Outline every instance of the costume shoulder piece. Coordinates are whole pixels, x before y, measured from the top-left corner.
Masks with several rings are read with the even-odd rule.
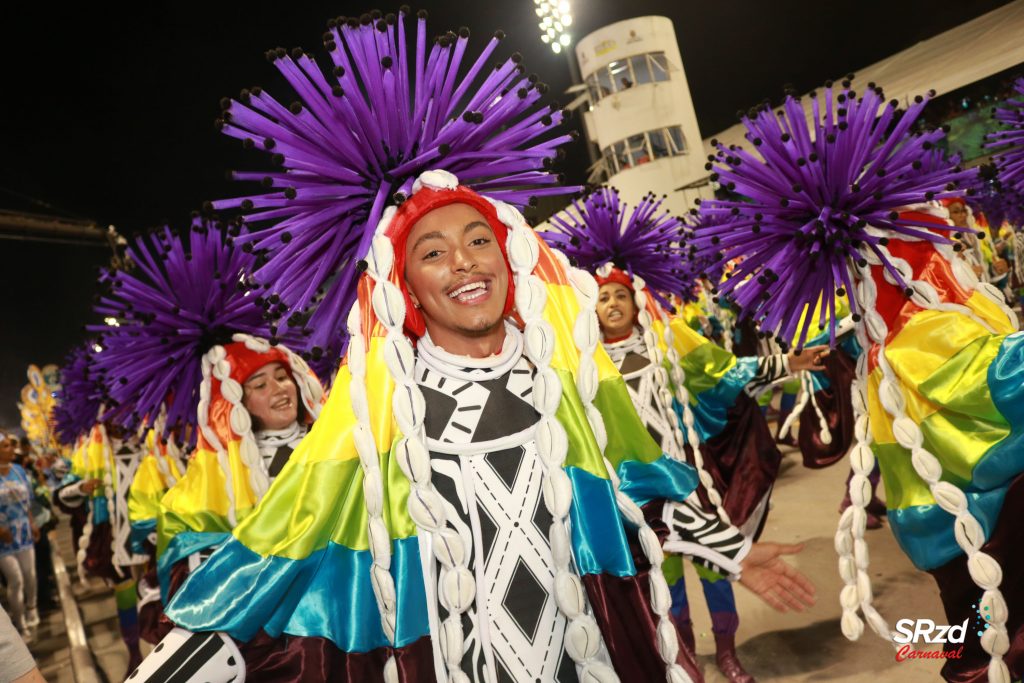
[[[695,231],[699,251],[719,259],[744,258],[720,289],[768,332],[801,345],[815,322],[833,337],[838,323],[834,296],[847,294],[862,346],[853,392],[857,442],[852,451],[851,507],[842,515],[837,539],[844,590],[843,633],[854,639],[864,630],[856,611],[887,641],[892,631],[872,605],[866,564],[854,546],[862,542],[871,487],[866,479],[878,460],[886,486],[889,521],[902,547],[919,568],[934,570],[966,560],[964,571],[983,593],[981,604],[998,610],[992,629],[1005,629],[1006,608],[996,576],[1019,571],[1020,553],[1004,553],[994,538],[1008,488],[1024,470],[1024,458],[1015,438],[1022,423],[1019,361],[1024,345],[1015,316],[992,285],[978,281],[951,238],[957,236],[938,200],[964,194],[957,184],[971,178],[936,149],[944,130],[912,131],[929,97],[919,97],[902,113],[895,101],[885,104],[881,89],[872,85],[858,94],[847,81],[838,95],[829,87],[806,107],[789,97],[779,113],[762,108],[744,120],[753,150],[720,147],[712,162],[717,179],[743,199],[706,202],[701,210],[734,216],[729,222]],[[1009,672],[993,639],[980,639],[990,657],[989,680],[1009,681]],[[818,318],[804,314],[823,302]]]

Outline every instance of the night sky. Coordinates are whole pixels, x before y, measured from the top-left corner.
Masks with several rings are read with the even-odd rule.
[[[0,114],[0,209],[46,212],[112,224],[125,235],[165,222],[182,226],[203,201],[240,193],[224,177],[225,170],[266,168],[261,154],[244,152],[237,143],[213,129],[221,97],[260,84],[282,101],[291,101],[289,89],[262,55],[269,47],[305,47],[327,61],[320,41],[328,16],[360,14],[374,5],[309,0],[295,3],[241,2],[134,3],[128,13],[85,2],[70,10],[42,2],[9,4],[0,20],[6,59]],[[865,0],[855,3],[785,0],[728,2],[704,0],[574,0],[575,36],[615,21],[653,13],[673,18],[702,134],[707,136],[734,124],[736,112],[767,98],[779,99],[784,83],[804,92],[826,80],[867,65],[1001,5],[1006,0]],[[89,320],[96,270],[110,259],[106,246],[73,246],[0,240],[2,305],[0,323],[0,427],[14,427],[18,421],[16,403],[27,363],[58,362],[84,336],[80,328]],[[555,55],[540,42],[532,1],[476,2],[430,0],[410,5],[430,11],[429,26],[437,33],[467,25],[474,33],[468,54],[474,55],[496,28],[508,34],[498,56],[522,51],[527,70],[538,73],[558,99],[570,83],[565,55]],[[583,182],[587,156],[580,143],[569,151],[563,168],[570,182]],[[376,6],[384,12],[396,11],[398,4]],[[46,209],[24,197],[47,203]]]

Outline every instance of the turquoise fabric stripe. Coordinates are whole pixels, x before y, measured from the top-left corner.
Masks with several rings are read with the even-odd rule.
[[[109,513],[107,505],[107,499],[103,496],[99,496],[91,499],[90,503],[92,507],[92,524],[97,525],[110,521]]]
[[[681,501],[688,497],[697,487],[699,480],[695,469],[689,464],[675,460],[663,454],[659,459],[651,463],[629,460],[621,462],[616,471],[620,479],[620,490],[631,498],[638,505],[642,506],[656,499],[664,499]]]
[[[200,571],[192,574],[167,607],[167,615],[178,625],[193,631],[224,631],[240,641],[248,641],[262,628],[273,638],[285,633],[300,636],[325,637],[345,652],[366,652],[389,645],[383,631],[370,577],[371,557],[369,551],[350,549],[332,542],[300,561],[274,556],[261,557],[233,538],[208,559]],[[398,603],[395,645],[402,648],[429,633],[418,541],[413,537],[393,541],[392,573],[395,578]]]
[[[1024,332],[1017,332],[1006,337],[1001,344],[999,351],[988,369],[988,383],[993,403],[1009,424],[1011,433],[988,451],[973,469],[971,488],[985,490],[1006,484],[1024,470]]]
[[[621,577],[635,575],[636,571],[623,524],[618,512],[611,481],[599,478],[579,468],[571,466],[564,468],[573,486],[573,497],[570,515],[573,548],[578,571],[582,574],[592,574],[605,573]]]
[[[167,592],[169,584],[171,569],[174,564],[192,554],[221,544],[232,536],[227,532],[202,532],[186,531],[178,534],[172,538],[164,552],[159,556],[157,564],[158,576],[163,602],[167,602]]]
[[[700,441],[705,442],[721,433],[726,426],[728,410],[735,404],[737,396],[755,375],[757,370],[757,357],[738,357],[734,366],[727,371],[715,386],[692,397],[690,406]],[[677,400],[673,400],[673,407],[680,422],[682,425],[682,407]],[[695,397],[696,404],[692,403]]]
[[[130,528],[129,542],[132,552],[139,554],[147,554],[146,542],[150,534],[156,532],[156,519],[141,520],[131,523]]]
[[[940,508],[936,503],[897,510],[888,510],[887,515],[891,529],[901,547],[918,569],[928,570],[940,567],[963,553],[954,538],[954,517]],[[995,527],[1009,484],[994,490],[982,492],[965,491],[969,510],[980,523],[987,539]]]

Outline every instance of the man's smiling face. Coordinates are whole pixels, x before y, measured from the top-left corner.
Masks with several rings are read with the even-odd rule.
[[[405,244],[405,278],[411,298],[421,309],[427,328],[435,342],[444,347],[443,338],[453,336],[475,338],[491,334],[502,324],[509,283],[507,265],[495,235],[486,218],[476,209],[466,204],[454,203],[430,211],[412,226]]]

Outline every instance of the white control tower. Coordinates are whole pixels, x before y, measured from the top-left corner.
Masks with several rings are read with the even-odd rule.
[[[633,205],[648,192],[668,195],[666,206],[671,212],[680,214],[692,207],[694,198],[714,196],[704,167],[706,158],[672,21],[665,17],[647,16],[622,21],[602,28],[581,39],[574,49],[588,96],[583,117],[587,136],[599,149],[602,156],[595,171],[603,167],[608,184],[619,189],[624,200]]]

